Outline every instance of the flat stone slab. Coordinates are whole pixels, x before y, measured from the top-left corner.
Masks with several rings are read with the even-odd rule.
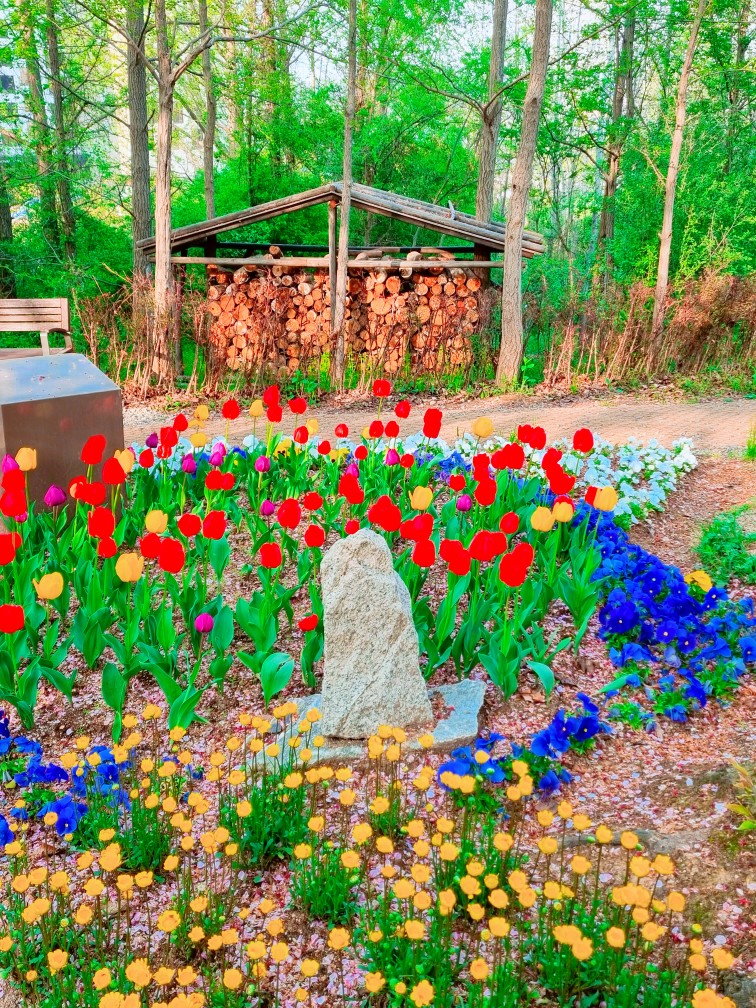
[[[467,679],[451,685],[428,688],[428,695],[432,706],[435,697],[439,697],[448,710],[447,716],[438,721],[430,728],[419,730],[414,733],[407,729],[408,739],[403,746],[404,750],[413,752],[423,749],[417,739],[421,734],[433,734],[434,744],[424,750],[430,752],[447,752],[473,742],[479,735],[479,717],[485,694],[486,685],[483,681]],[[326,738],[325,745],[317,751],[308,765],[327,762],[350,762],[363,758],[366,754],[366,742]],[[313,708],[322,709],[322,697],[319,693],[295,699],[300,716]],[[288,732],[281,732],[276,740],[280,743],[285,743]]]

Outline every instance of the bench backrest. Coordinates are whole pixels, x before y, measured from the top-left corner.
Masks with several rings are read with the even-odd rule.
[[[0,332],[43,332],[60,331],[65,333],[70,332],[68,299],[64,298],[52,299],[0,299]]]

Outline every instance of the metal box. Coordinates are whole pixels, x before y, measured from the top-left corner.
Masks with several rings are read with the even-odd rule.
[[[15,455],[20,447],[27,446],[37,449],[37,468],[28,474],[30,496],[40,502],[50,485],[56,484],[66,490],[72,478],[87,471],[79,456],[84,444],[92,434],[103,434],[107,442],[103,460],[124,447],[121,389],[84,356],[77,353],[0,360],[0,457],[6,454]]]

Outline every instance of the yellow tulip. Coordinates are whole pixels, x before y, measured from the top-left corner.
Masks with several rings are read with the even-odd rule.
[[[194,448],[201,448],[205,446],[209,437],[204,431],[198,431],[191,434],[189,439]]]
[[[565,523],[571,521],[574,515],[574,508],[568,501],[560,501],[555,504],[552,510],[552,513],[555,520],[560,523]]]
[[[251,404],[249,408],[249,416],[255,419],[263,416],[265,409],[264,402],[260,399],[256,399]]]
[[[56,599],[61,595],[64,587],[64,580],[61,572],[54,572],[43,575],[38,581],[33,579],[33,584],[38,598],[44,601],[48,601]]]
[[[433,492],[429,487],[421,486],[417,486],[412,492],[410,496],[410,504],[413,509],[421,511],[425,511],[431,505],[433,498]]]
[[[207,420],[209,416],[209,410],[207,406],[203,404],[199,404],[195,410],[194,415],[195,419],[200,422],[203,422]]]
[[[305,425],[310,435],[314,435],[318,433],[319,429],[319,423],[318,418],[312,417],[307,420]]]
[[[480,439],[487,438],[493,434],[494,428],[493,421],[488,417],[480,417],[475,420],[472,425],[472,431],[475,436]]]
[[[36,469],[37,465],[37,450],[30,447],[21,447],[16,454],[15,460],[21,471],[26,472]]]
[[[148,532],[152,533],[163,534],[166,530],[168,522],[168,516],[161,510],[154,509],[147,512],[145,519],[145,527]]]
[[[144,567],[144,558],[140,555],[134,552],[120,554],[116,562],[115,570],[118,577],[124,582],[136,582],[142,575]]]
[[[532,528],[537,531],[548,532],[553,528],[555,518],[550,509],[543,506],[536,508],[531,516],[530,520]]]
[[[136,458],[133,452],[129,449],[125,449],[123,450],[117,450],[114,452],[114,456],[121,466],[125,474],[129,474],[133,468]]]
[[[593,505],[596,509],[607,512],[614,510],[619,500],[619,496],[616,490],[612,487],[603,487],[597,491]]]

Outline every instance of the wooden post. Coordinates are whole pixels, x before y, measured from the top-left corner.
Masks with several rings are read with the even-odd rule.
[[[329,266],[329,281],[330,299],[331,317],[332,319],[336,301],[337,250],[337,201],[331,200],[328,204],[328,244]]]

